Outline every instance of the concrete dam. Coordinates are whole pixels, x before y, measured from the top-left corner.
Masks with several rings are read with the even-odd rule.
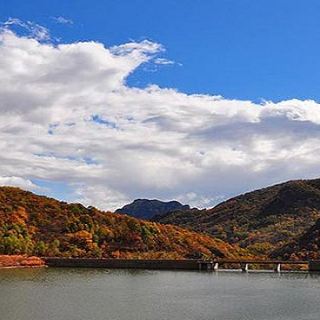
[[[272,270],[276,272],[281,272],[283,266],[303,266],[305,271],[316,272],[320,272],[320,261],[291,261],[269,260],[232,260],[228,259],[206,260],[137,260],[115,259],[91,258],[67,258],[46,257],[42,258],[48,267],[70,267],[99,268],[122,269],[139,269],[162,270],[184,270],[217,271],[221,268],[238,269],[244,272],[249,272],[252,266],[267,267],[263,270]]]

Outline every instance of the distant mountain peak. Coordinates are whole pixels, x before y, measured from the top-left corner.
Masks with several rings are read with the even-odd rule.
[[[155,199],[136,199],[131,203],[126,205],[116,210],[117,213],[122,213],[127,214],[133,216],[137,218],[149,220],[150,219],[157,215],[157,216],[169,213],[170,212],[178,210],[186,210],[190,209],[189,205],[184,205],[179,202],[174,200],[165,202],[166,201],[162,201]]]

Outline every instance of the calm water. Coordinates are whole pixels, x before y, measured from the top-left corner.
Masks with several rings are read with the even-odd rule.
[[[320,320],[320,276],[304,274],[285,274],[279,275],[272,273],[253,273],[245,274],[233,272],[204,273],[192,272],[104,270],[100,269],[26,269],[12,270],[0,270],[0,320],[127,320],[185,320],[189,319],[196,320],[237,320],[284,319],[293,320],[297,319]]]

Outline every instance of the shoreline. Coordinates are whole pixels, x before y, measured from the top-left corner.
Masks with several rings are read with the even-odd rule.
[[[48,266],[46,265],[42,265],[36,266],[36,265],[34,266],[0,266],[0,270],[11,269],[25,269],[29,268],[28,269],[32,268],[33,269],[44,268],[48,268]]]
[[[45,267],[46,265],[45,261],[44,260],[40,258],[35,256],[19,255],[0,255],[0,269],[17,268],[28,268],[33,267],[31,268]]]

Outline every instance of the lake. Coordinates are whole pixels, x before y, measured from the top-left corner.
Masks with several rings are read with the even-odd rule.
[[[0,269],[0,320],[144,320],[245,320],[271,320],[320,319],[320,275],[304,273],[286,273],[282,274],[253,272],[248,274],[239,272],[224,272],[208,273],[177,271],[110,270],[100,269],[66,269],[44,268],[40,269]]]

